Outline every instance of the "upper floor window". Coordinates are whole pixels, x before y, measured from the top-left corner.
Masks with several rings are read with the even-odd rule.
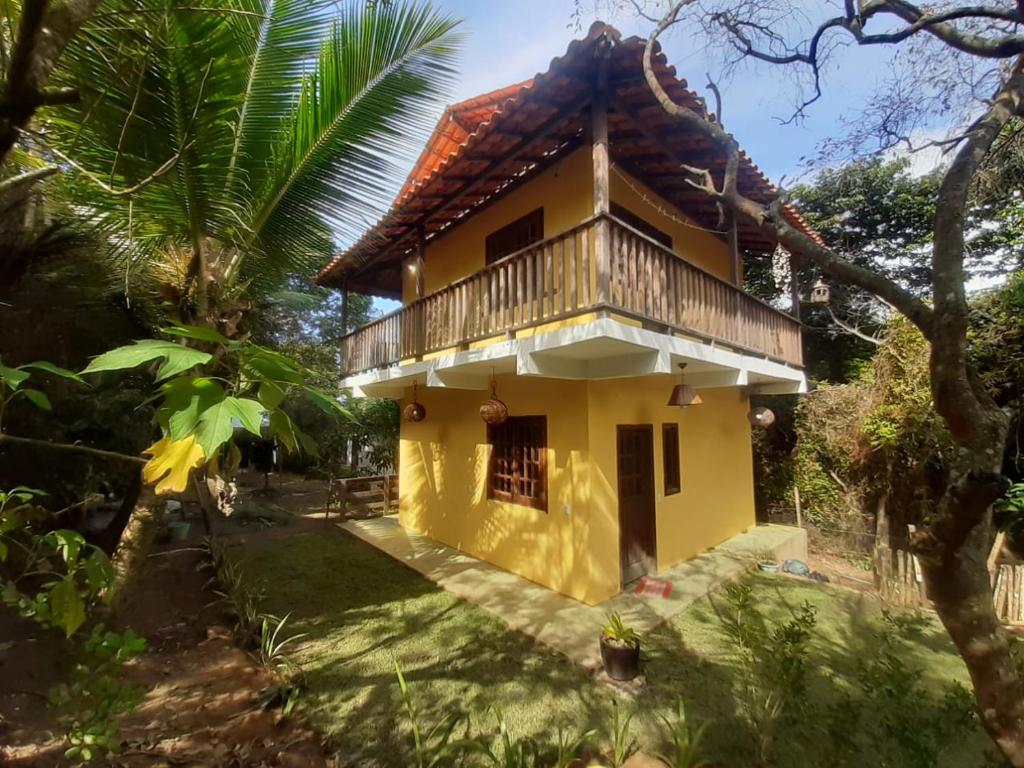
[[[510,417],[502,424],[488,427],[488,441],[491,447],[491,453],[488,471],[488,498],[505,501],[547,511],[546,434],[546,416],[525,416],[520,417]]]
[[[668,496],[680,492],[681,488],[680,465],[680,454],[678,424],[674,423],[664,423],[662,427],[663,449],[664,495]]]
[[[673,240],[671,236],[653,225],[628,209],[615,202],[610,202],[610,213],[621,221],[670,249],[673,247]]]
[[[485,243],[486,264],[489,264],[543,239],[544,227],[543,208],[538,208],[487,236]]]

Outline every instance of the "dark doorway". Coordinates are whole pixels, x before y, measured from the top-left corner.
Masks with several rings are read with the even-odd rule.
[[[618,425],[617,430],[617,449],[621,578],[624,585],[644,575],[655,573],[657,569],[653,447],[653,427],[649,425]]]

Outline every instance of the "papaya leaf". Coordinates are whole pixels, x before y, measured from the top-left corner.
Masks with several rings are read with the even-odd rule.
[[[21,391],[24,396],[37,407],[48,412],[52,412],[52,406],[48,397],[42,391],[34,389],[23,389]]]
[[[183,325],[181,326],[173,326],[163,329],[163,333],[173,336],[195,340],[202,341],[230,346],[234,343],[214,329],[199,326]]]
[[[338,400],[319,389],[312,387],[304,387],[304,392],[307,398],[315,405],[326,414],[332,416],[340,416],[346,418],[351,418],[351,413]]]
[[[250,347],[240,354],[240,367],[247,377],[255,381],[262,382],[266,380],[281,383],[301,384],[303,380],[302,371],[290,360],[285,356],[264,348]]]
[[[260,383],[258,391],[258,400],[269,410],[273,410],[279,407],[285,396],[285,390],[273,381],[265,380]]]
[[[145,453],[152,457],[143,468],[143,475],[146,482],[154,485],[156,494],[181,493],[186,489],[190,471],[201,466],[207,460],[203,450],[193,434],[179,440],[166,437],[146,449]]]
[[[128,370],[158,359],[165,360],[157,373],[157,381],[161,381],[181,373],[195,366],[205,364],[213,358],[211,354],[165,340],[153,339],[145,339],[107,352],[95,358],[81,373],[90,374],[108,371]]]
[[[298,453],[298,441],[291,420],[285,412],[279,410],[271,412],[269,426],[271,435],[278,438],[286,450],[292,453]]]
[[[258,436],[261,434],[262,418],[266,407],[254,400],[229,396],[201,412],[195,434],[196,439],[207,456],[211,456],[226,442],[232,437],[236,420],[248,431]]]
[[[181,439],[195,430],[202,414],[209,408],[222,401],[225,397],[224,389],[218,381],[205,377],[186,377],[182,376],[163,385],[162,389],[164,400],[157,414],[157,419],[172,439]]]

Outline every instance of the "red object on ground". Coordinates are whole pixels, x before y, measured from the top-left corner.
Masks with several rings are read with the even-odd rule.
[[[672,582],[663,580],[653,579],[646,577],[642,577],[635,590],[635,595],[646,597],[651,597],[668,598],[671,594],[673,587]]]

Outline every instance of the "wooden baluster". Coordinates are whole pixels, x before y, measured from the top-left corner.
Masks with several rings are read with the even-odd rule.
[[[525,262],[522,257],[517,259],[516,274],[516,300],[518,320],[519,327],[526,325],[528,322],[526,314],[527,309],[524,303],[524,289],[525,269],[528,262],[528,254]]]
[[[638,271],[638,260],[637,245],[635,237],[631,234],[627,234],[625,238],[627,246],[627,258],[629,266],[628,295],[625,305],[628,309],[637,312],[639,306],[638,291],[639,284]]]
[[[545,277],[546,291],[545,295],[546,301],[546,317],[552,316],[554,312],[554,269],[553,260],[552,247],[550,244],[544,247],[545,261]]]
[[[565,295],[565,276],[564,272],[565,250],[565,239],[561,239],[552,245],[552,250],[555,261],[555,276],[554,280],[556,288],[554,311],[557,315],[564,312],[566,298]]]
[[[569,291],[567,299],[567,309],[572,311],[578,308],[577,298],[577,290],[578,274],[576,244],[576,233],[574,232],[568,236],[569,282]]]
[[[589,240],[590,225],[581,230],[581,274],[582,284],[581,289],[583,306],[589,306],[591,302],[591,283],[590,264],[591,262],[589,250],[590,245]]]
[[[490,324],[489,320],[491,308],[491,274],[488,270],[481,274],[482,283],[481,288],[483,304],[483,309],[480,326],[481,336],[486,336],[489,332],[490,328]]]
[[[526,300],[525,313],[525,320],[527,324],[532,323],[535,317],[534,310],[535,284],[534,271],[535,255],[531,250],[524,254],[525,263],[526,281],[525,302]]]

